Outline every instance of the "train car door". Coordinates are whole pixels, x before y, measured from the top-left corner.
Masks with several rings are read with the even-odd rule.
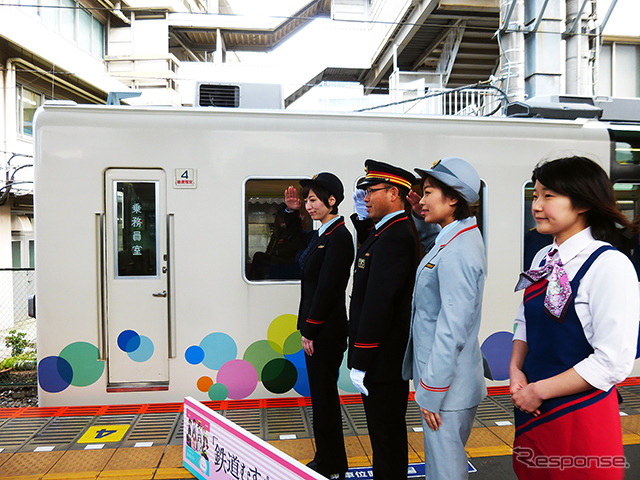
[[[166,210],[166,180],[164,171],[157,169],[110,169],[105,172],[106,302],[106,317],[109,389],[116,392],[118,388],[157,388],[168,384],[168,284]]]

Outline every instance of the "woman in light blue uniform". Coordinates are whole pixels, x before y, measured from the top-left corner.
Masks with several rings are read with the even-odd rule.
[[[442,228],[436,239],[435,244],[422,260],[416,273],[412,311],[411,335],[405,356],[403,371],[405,378],[413,378],[416,390],[415,399],[420,407],[423,419],[426,477],[431,480],[468,479],[468,466],[465,445],[470,434],[477,407],[486,395],[482,356],[478,341],[486,266],[484,245],[475,217],[471,216],[470,206],[479,199],[480,179],[475,169],[462,158],[449,157],[435,163],[429,170],[416,169],[423,181],[423,196],[420,201],[422,217],[426,223],[438,224]]]

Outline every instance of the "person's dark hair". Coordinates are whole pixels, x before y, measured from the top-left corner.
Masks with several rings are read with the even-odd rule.
[[[428,177],[430,185],[441,190],[444,197],[447,197],[457,199],[457,201],[454,212],[454,220],[461,220],[469,217],[472,215],[471,208],[467,200],[462,197],[457,191],[436,178],[431,176],[428,176],[422,179],[422,187],[425,181]]]
[[[574,208],[587,209],[586,216],[587,225],[591,227],[593,238],[618,245],[621,234],[617,224],[631,232],[638,232],[638,226],[627,218],[617,207],[612,183],[602,167],[589,158],[578,156],[572,156],[539,163],[532,172],[532,182],[538,181],[544,186],[558,193],[569,197]]]
[[[332,195],[327,189],[322,186],[318,184],[308,185],[308,184],[302,188],[302,196],[305,200],[309,195],[310,191],[312,190],[318,198],[324,203],[327,208],[331,209],[330,214],[338,214],[338,205],[337,200],[333,207],[329,203],[329,199]]]

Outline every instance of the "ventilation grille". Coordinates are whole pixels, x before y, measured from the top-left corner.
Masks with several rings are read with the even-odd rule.
[[[201,84],[199,87],[199,106],[238,108],[240,103],[239,85],[225,85]]]

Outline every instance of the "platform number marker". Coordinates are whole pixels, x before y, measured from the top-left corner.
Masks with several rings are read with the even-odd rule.
[[[96,443],[119,442],[123,439],[130,425],[101,425],[99,426],[95,426],[89,427],[79,440],[77,443],[85,444],[86,443]]]

